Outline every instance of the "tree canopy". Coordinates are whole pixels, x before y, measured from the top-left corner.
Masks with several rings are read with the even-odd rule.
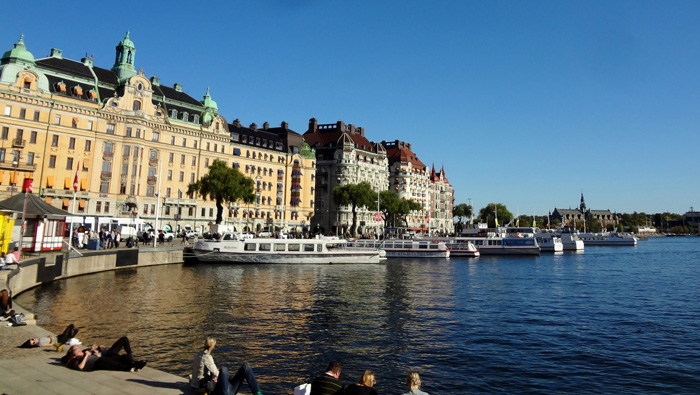
[[[349,231],[353,236],[355,233],[357,222],[357,208],[370,208],[377,205],[377,192],[373,190],[371,185],[368,182],[364,181],[357,184],[347,184],[335,187],[332,192],[334,204],[338,205],[351,206],[352,216],[352,224]]]
[[[216,203],[217,211],[216,224],[220,224],[223,220],[223,211],[224,203],[231,202],[235,202],[239,200],[245,203],[251,203],[255,201],[256,197],[254,193],[254,181],[241,173],[235,168],[228,167],[224,161],[218,160],[214,160],[207,174],[194,183],[190,183],[187,188],[187,194],[191,196],[198,194],[205,200],[214,200]]]
[[[401,199],[396,192],[389,190],[380,192],[380,211],[383,213],[387,223],[391,223],[392,226],[396,226],[396,220],[399,215],[408,215],[411,211],[422,209],[422,204],[412,200]]]
[[[502,225],[510,222],[513,218],[513,214],[507,210],[506,206],[500,203],[489,203],[488,205],[480,210],[479,217],[482,222],[486,222],[489,227],[496,227],[496,217],[495,213],[497,213],[498,224]]]

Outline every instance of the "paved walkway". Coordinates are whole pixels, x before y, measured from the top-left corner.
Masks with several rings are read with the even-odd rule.
[[[25,349],[16,347],[29,338],[47,336],[52,333],[45,329],[35,325],[34,315],[15,303],[13,307],[16,311],[26,313],[28,325],[7,327],[8,321],[0,321],[0,395],[86,394],[180,394],[193,395],[185,378],[163,372],[147,367],[138,372],[127,372],[105,371],[85,372],[68,369],[60,364],[60,359],[67,350],[57,353],[53,347]],[[0,272],[0,289],[4,288],[7,271]]]

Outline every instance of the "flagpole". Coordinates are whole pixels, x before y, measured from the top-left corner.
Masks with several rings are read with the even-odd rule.
[[[157,176],[158,178],[158,190],[156,194],[156,206],[155,225],[154,238],[153,243],[153,247],[156,248],[156,242],[157,244],[159,225],[158,227],[159,209],[159,204],[161,183],[161,179],[160,175],[162,168],[162,162],[163,161],[159,160],[159,168]]]

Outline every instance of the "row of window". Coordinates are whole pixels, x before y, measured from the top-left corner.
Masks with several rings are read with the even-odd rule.
[[[27,119],[27,110],[24,108],[19,108],[18,118],[23,119]],[[71,117],[71,128],[78,128],[80,123],[79,119],[75,117]],[[59,114],[55,114],[53,121],[55,125],[61,125],[62,121],[62,116]],[[40,121],[41,111],[35,110],[33,114],[33,121]],[[87,120],[85,126],[86,130],[92,131],[94,123],[92,120]],[[8,105],[5,108],[4,115],[11,116],[12,110],[12,106]]]

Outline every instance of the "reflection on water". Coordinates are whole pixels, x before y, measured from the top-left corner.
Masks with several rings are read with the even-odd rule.
[[[697,243],[659,240],[640,243],[639,247],[587,249],[584,254],[555,254],[524,258],[490,257],[442,260],[391,260],[379,265],[216,265],[147,267],[137,270],[109,272],[59,281],[27,292],[17,298],[18,303],[37,312],[39,324],[57,333],[72,321],[82,328],[79,337],[86,342],[108,343],[125,334],[131,338],[138,356],[149,360],[149,366],[183,376],[189,373],[191,359],[207,335],[217,336],[216,362],[234,367],[246,359],[253,367],[266,394],[289,394],[294,385],[319,373],[332,358],[343,361],[343,380],[355,381],[366,368],[376,372],[379,393],[400,393],[407,369],[419,369],[428,393],[509,392],[689,392],[700,387],[700,381],[691,361],[700,360],[699,290],[694,280],[700,273]]]

